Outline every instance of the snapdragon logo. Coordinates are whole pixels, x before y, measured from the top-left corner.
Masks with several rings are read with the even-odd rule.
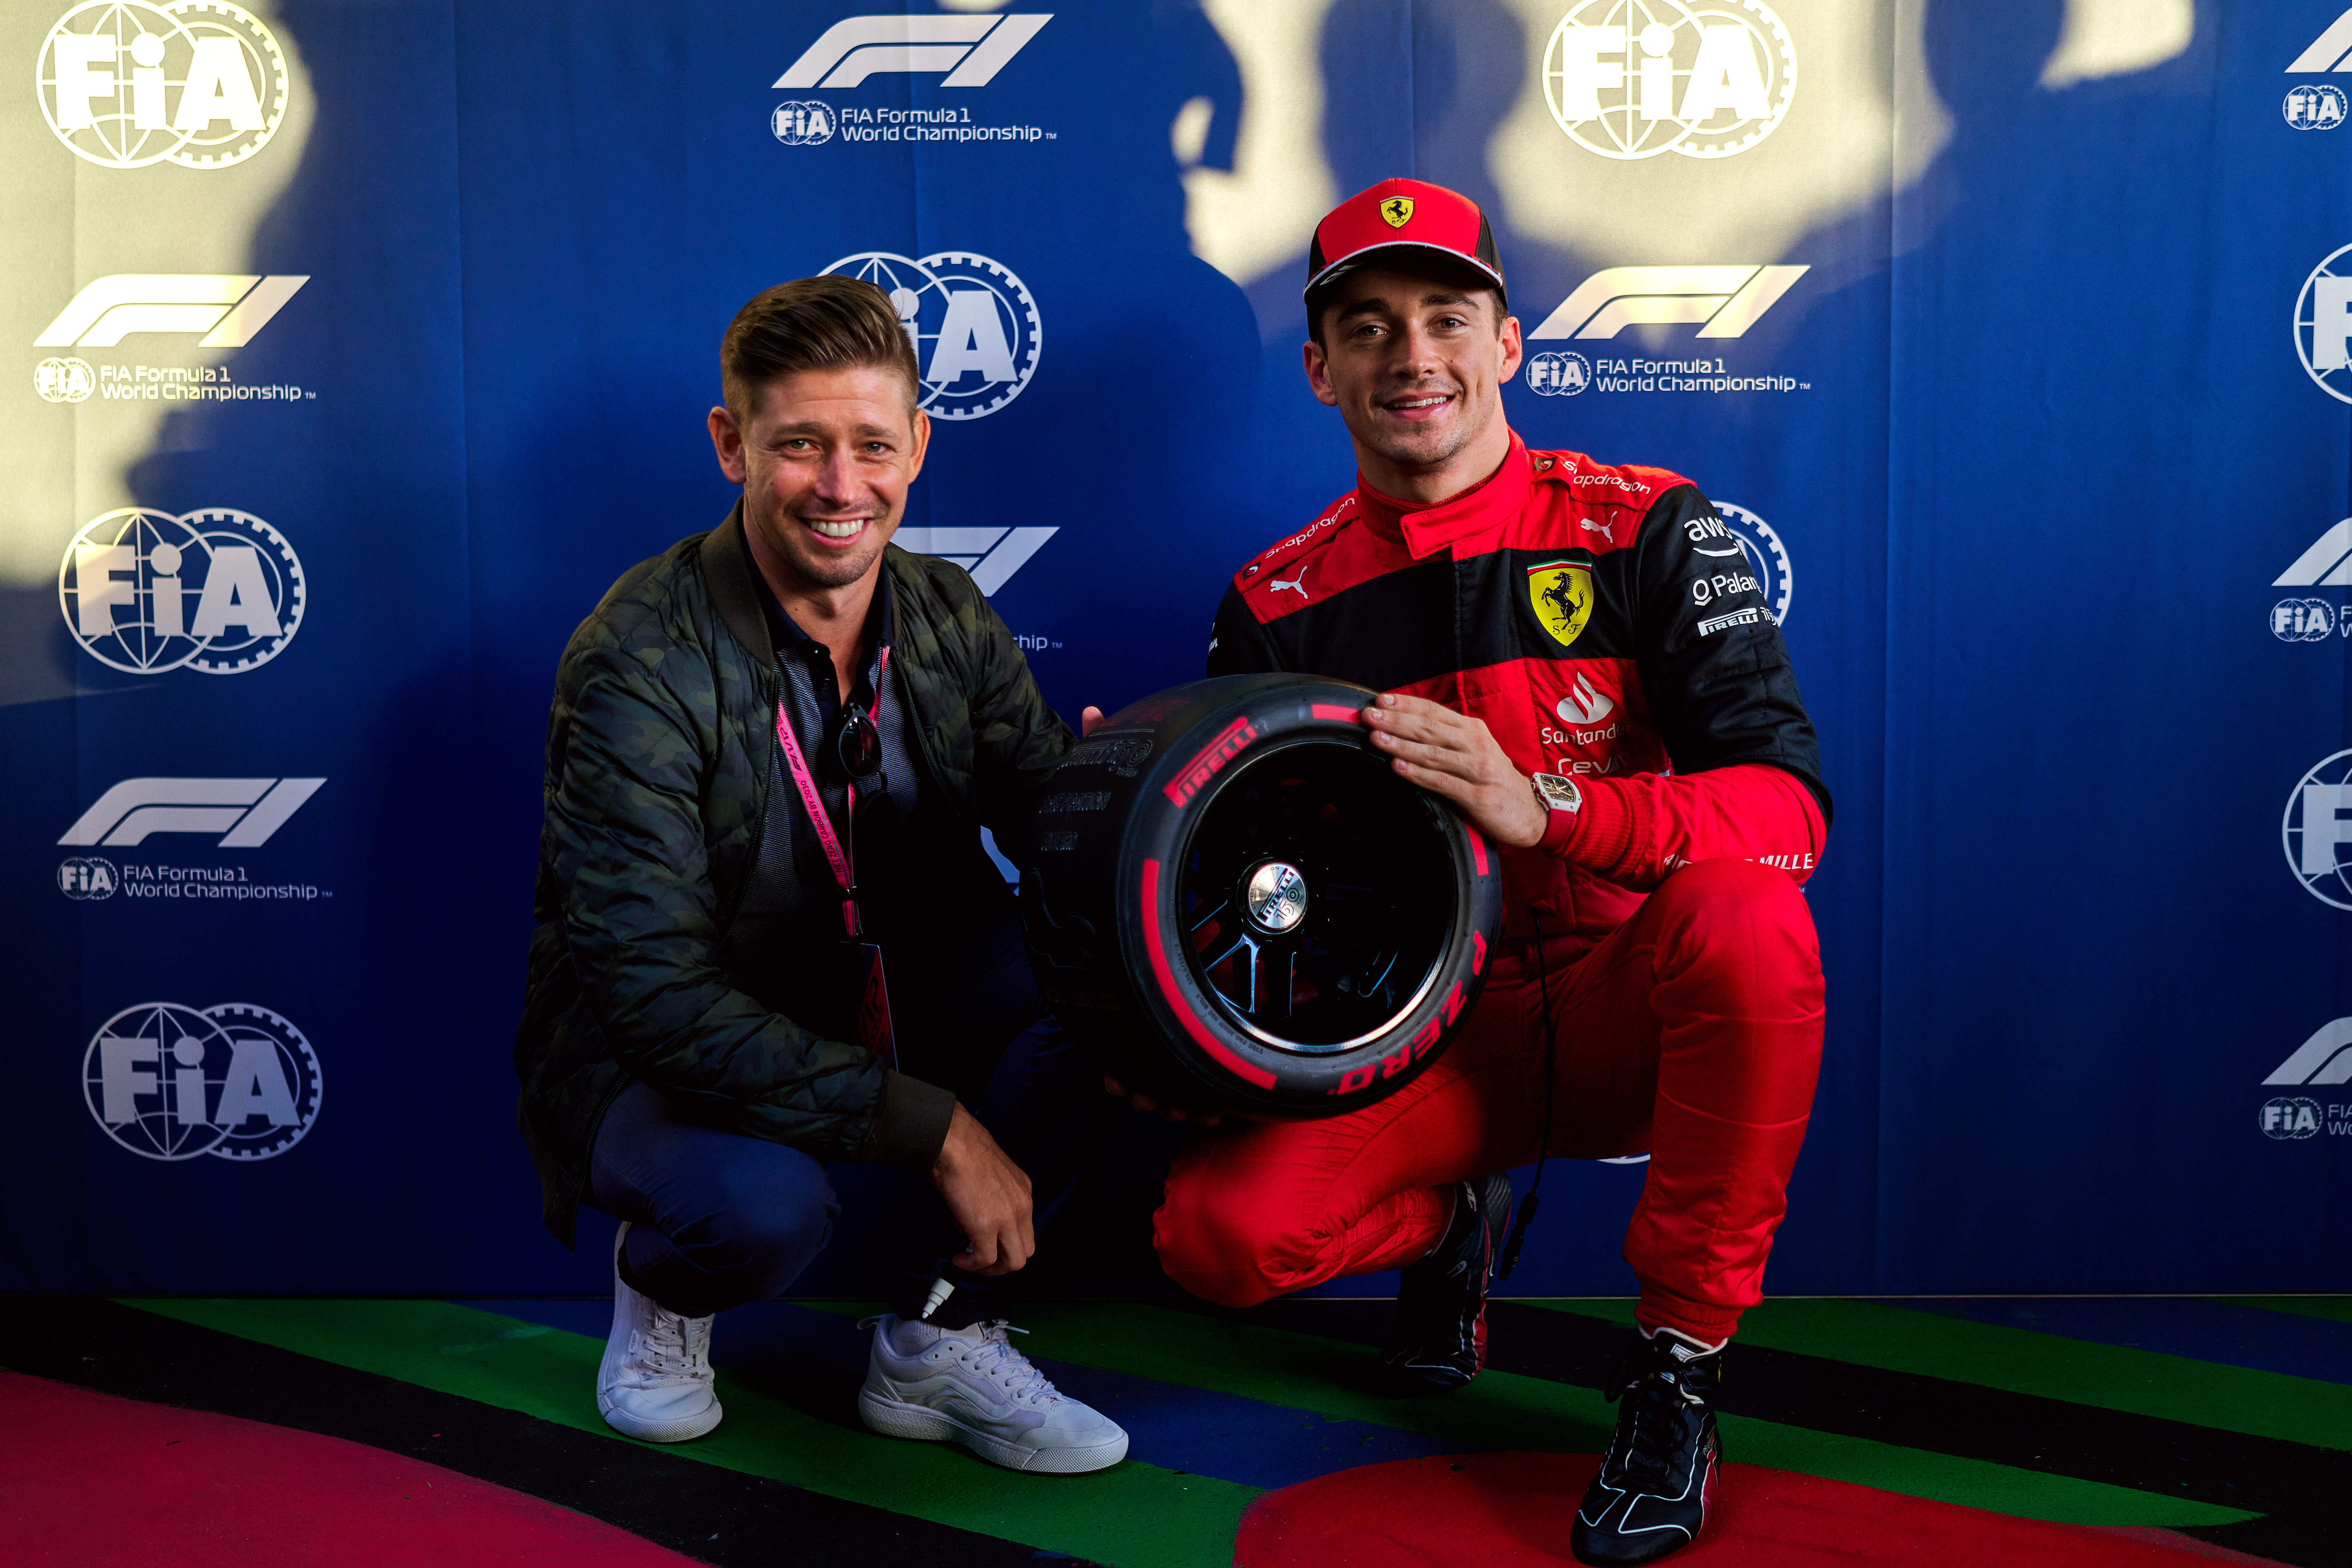
[[[105,167],[128,170],[167,161],[192,169],[222,168],[247,160],[268,143],[285,116],[289,97],[287,67],[278,41],[257,16],[223,0],[177,0],[160,5],[142,0],[89,0],[68,12],[46,35],[37,64],[37,88],[44,117],[58,138],[79,157]]]
[[[1052,18],[1052,14],[995,15],[866,15],[844,19],[829,27],[771,85],[774,89],[856,88],[876,74],[945,73],[938,86],[951,89],[984,87]]]
[[[2333,251],[2309,274],[2296,300],[2294,321],[2294,344],[2305,368],[2315,384],[2338,400],[2352,405],[2352,245]]]
[[[156,674],[183,668],[208,674],[236,674],[257,668],[281,653],[301,625],[306,593],[301,565],[285,537],[262,519],[231,509],[203,509],[176,516],[146,508],[123,508],[86,523],[68,546],[59,571],[59,605],[68,626],[87,653],[110,668],[133,674]]]
[[[890,299],[914,347],[923,380],[919,405],[936,418],[968,421],[997,412],[1019,395],[1034,375],[1042,353],[1042,326],[1036,301],[1020,279],[1000,262],[970,252],[942,251],[918,259],[889,252],[863,252],[840,258],[824,268],[824,273],[851,276],[874,283]]]
[[[900,527],[891,541],[908,552],[940,557],[967,570],[983,595],[993,595],[1059,529],[1053,526],[1034,527]]]
[[[205,1155],[244,1163],[272,1158],[293,1147],[315,1123],[323,1096],[319,1057],[300,1030],[280,1014],[250,1004],[225,1003],[199,1009],[172,1002],[150,1002],[125,1008],[101,1025],[86,1050],[82,1071],[86,1105],[100,1127],[120,1146],[145,1158],[173,1163]]]
[[[1607,159],[1639,160],[1668,153],[1700,159],[1725,158],[1747,151],[1769,135],[1788,114],[1797,79],[1797,56],[1786,26],[1759,0],[1727,0],[1686,5],[1683,0],[1580,0],[1560,19],[1547,46],[1541,71],[1547,104],[1562,131],[1577,144]]]

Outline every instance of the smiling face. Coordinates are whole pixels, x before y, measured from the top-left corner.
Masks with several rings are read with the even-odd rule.
[[[1481,481],[1499,465],[1510,441],[1498,389],[1521,363],[1520,330],[1517,319],[1501,314],[1495,292],[1388,270],[1368,269],[1345,275],[1320,301],[1320,331],[1305,348],[1306,373],[1319,401],[1339,409],[1356,446],[1360,466],[1374,488],[1404,500],[1439,500]]]
[[[906,377],[891,366],[852,366],[803,371],[767,384],[751,398],[748,423],[721,406],[709,411],[709,429],[723,472],[744,488],[746,521],[763,570],[780,570],[798,594],[814,595],[851,586],[872,573],[903,513],[908,487],[920,471],[929,432],[929,417],[912,406]]]

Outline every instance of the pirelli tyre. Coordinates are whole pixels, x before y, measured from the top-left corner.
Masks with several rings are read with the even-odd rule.
[[[1019,863],[1024,925],[1034,972],[1048,1003],[1123,1083],[1170,1104],[1241,1115],[1313,1116],[1353,1110],[1401,1088],[1437,1057],[1475,1001],[1500,921],[1500,866],[1482,836],[1447,805],[1398,778],[1355,717],[1374,692],[1319,677],[1243,676],[1207,680],[1162,692],[1113,714],[1063,760],[1045,790]]]

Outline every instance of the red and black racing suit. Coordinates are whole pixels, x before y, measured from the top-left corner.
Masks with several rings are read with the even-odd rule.
[[[1399,503],[1362,485],[1237,574],[1217,613],[1207,673],[1313,672],[1426,698],[1482,720],[1519,768],[1572,775],[1584,791],[1580,813],[1554,813],[1541,846],[1504,854],[1506,931],[1480,1000],[1447,1053],[1405,1089],[1362,1110],[1329,1120],[1240,1124],[1194,1133],[1173,1167],[1155,1232],[1164,1268],[1194,1293],[1231,1305],[1419,1259],[1444,1233],[1454,1182],[1535,1161],[1544,1143],[1545,1055],[1552,1056],[1550,1152],[1580,1158],[1652,1154],[1624,1252],[1641,1284],[1640,1320],[1717,1342],[1754,1302],[1811,1106],[1822,1037],[1822,984],[1812,921],[1799,888],[1821,853],[1830,811],[1818,751],[1775,620],[1738,541],[1691,482],[1661,468],[1602,466],[1570,451],[1531,452],[1515,437],[1502,467],[1476,489],[1433,507]],[[1540,920],[1553,1027],[1545,1038],[1535,948]]]

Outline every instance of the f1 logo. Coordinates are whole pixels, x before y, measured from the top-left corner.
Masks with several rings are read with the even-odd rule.
[[[2309,74],[2352,69],[2352,10],[2347,10],[2334,22],[2285,68],[2286,74]]]
[[[1611,268],[1591,276],[1526,337],[1529,339],[1611,339],[1627,325],[1700,322],[1699,339],[1741,337],[1809,269],[1809,266],[1700,265]]]
[[[940,85],[950,89],[985,86],[1051,20],[1052,14],[1007,15],[864,16],[847,18],[828,28],[772,86],[776,89],[855,88],[877,73],[947,73]]]
[[[142,777],[123,780],[106,791],[57,841],[63,846],[133,847],[153,833],[220,833],[219,847],[242,848],[261,847],[326,781],[322,778],[188,778]]]
[[[141,332],[205,333],[198,347],[240,347],[249,342],[309,279],[309,275],[127,274],[104,276],[87,285],[35,341],[36,346],[116,347],[125,336]]]

